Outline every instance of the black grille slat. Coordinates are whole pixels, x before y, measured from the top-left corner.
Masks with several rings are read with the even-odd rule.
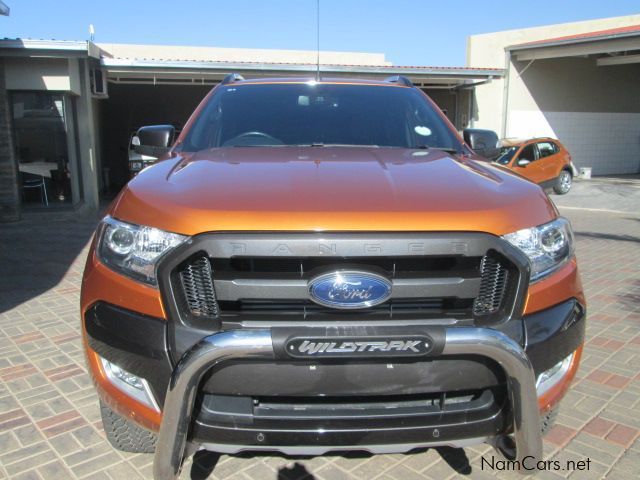
[[[481,279],[480,291],[474,303],[473,310],[474,315],[489,315],[497,312],[501,307],[506,290],[509,275],[508,271],[498,258],[491,255],[487,255],[483,257],[480,265]]]
[[[440,318],[451,315],[468,317],[471,306],[471,301],[463,301],[455,299],[437,299],[415,299],[411,301],[399,300],[392,300],[373,307],[351,311],[327,308],[310,301],[272,301],[254,301],[220,302],[221,319],[230,321],[242,319],[271,322],[276,325],[279,321],[302,320],[363,320],[361,321],[420,318]]]
[[[212,263],[217,279],[220,274],[230,278],[236,277],[249,278],[256,276],[262,276],[280,278],[311,276],[316,272],[332,269],[337,265],[343,268],[353,268],[372,269],[393,278],[431,277],[438,276],[445,277],[454,275],[466,277],[476,275],[480,257],[448,256],[347,257],[248,257],[238,256],[230,259],[224,258],[211,258]]]
[[[216,317],[219,313],[219,309],[216,300],[211,267],[209,259],[204,256],[200,256],[183,266],[179,271],[179,276],[184,296],[190,313],[196,316],[201,316]]]

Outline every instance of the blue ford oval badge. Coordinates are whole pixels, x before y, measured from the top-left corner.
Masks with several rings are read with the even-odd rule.
[[[338,271],[321,275],[310,280],[309,285],[309,296],[315,302],[324,306],[340,309],[356,309],[372,307],[384,302],[391,296],[392,286],[391,282],[383,276],[367,272],[353,271]]]

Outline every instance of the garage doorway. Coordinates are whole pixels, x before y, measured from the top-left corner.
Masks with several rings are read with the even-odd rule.
[[[128,149],[131,136],[140,126],[160,124],[172,124],[178,131],[182,128],[198,104],[211,89],[212,85],[162,85],[110,83],[108,91],[109,98],[100,102],[100,124],[102,171],[102,186],[104,193],[111,194],[119,191],[129,179]]]

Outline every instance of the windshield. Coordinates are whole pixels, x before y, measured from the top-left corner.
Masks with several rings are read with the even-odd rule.
[[[218,88],[203,109],[183,141],[182,150],[195,151],[218,147],[285,146],[362,146],[420,148],[431,147],[460,152],[463,148],[455,135],[432,106],[418,90],[409,88],[365,85],[292,83],[288,84],[262,84],[228,85]]]
[[[498,163],[502,165],[507,165],[512,159],[515,154],[519,148],[518,146],[514,146],[510,147],[506,147],[502,148],[500,155],[494,162]]]

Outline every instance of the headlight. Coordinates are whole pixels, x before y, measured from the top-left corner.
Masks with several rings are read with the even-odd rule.
[[[166,232],[152,227],[140,226],[119,221],[107,215],[103,221],[99,235],[99,241],[97,250],[98,256],[102,262],[114,270],[142,282],[153,285],[157,284],[155,268],[158,260],[166,253],[184,242],[188,237],[173,233]]]
[[[520,230],[502,237],[527,255],[531,264],[531,281],[537,280],[554,271],[573,255],[573,233],[569,222],[563,218],[559,218],[551,222],[537,227]]]

